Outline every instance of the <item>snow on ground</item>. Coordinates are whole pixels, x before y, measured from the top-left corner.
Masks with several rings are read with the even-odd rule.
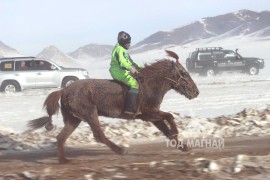
[[[251,136],[264,136],[270,134],[270,106],[261,110],[245,109],[239,113],[233,115],[225,116],[223,115],[215,118],[187,117],[176,116],[175,118],[176,124],[179,130],[179,140],[183,143],[187,143],[187,141],[199,141],[201,142],[207,140],[219,142],[224,145],[224,138],[232,137]],[[129,147],[130,144],[139,143],[143,143],[147,141],[166,141],[165,136],[149,122],[144,122],[140,120],[132,120],[128,121],[123,121],[120,123],[102,123],[101,126],[106,136],[114,142],[125,147]],[[34,132],[30,130],[22,133],[16,133],[0,128],[0,150],[23,151],[37,149],[35,150],[51,147],[55,147],[56,140],[56,136],[62,128],[56,128],[52,131],[47,132],[44,128],[40,131]],[[103,146],[105,144],[97,143],[92,133],[87,126],[81,126],[70,136],[66,143],[68,146],[81,145],[96,145]]]
[[[161,110],[181,113],[175,119],[179,132],[179,140],[193,138],[202,140],[207,137],[212,140],[230,137],[249,136],[262,136],[270,134],[270,55],[268,55],[269,46],[269,42],[259,43],[255,42],[252,47],[249,43],[239,49],[244,49],[245,47],[250,50],[255,47],[259,50],[263,46],[263,51],[258,51],[252,56],[263,57],[266,61],[266,68],[260,72],[258,76],[250,76],[245,74],[227,73],[209,78],[192,75],[192,76],[200,91],[199,96],[195,99],[189,100],[173,91],[168,92],[165,97],[161,106]],[[4,151],[29,151],[55,147],[55,137],[59,132],[63,126],[61,113],[57,116],[53,117],[53,123],[58,126],[54,131],[48,132],[43,129],[37,132],[26,131],[26,121],[46,115],[42,109],[42,105],[48,94],[57,89],[43,89],[41,90],[29,90],[14,94],[0,94],[0,153],[4,153]],[[145,164],[144,169],[158,168],[162,172],[156,177],[161,177],[160,174],[168,175],[167,166],[171,169],[176,166],[175,172],[179,172],[179,168],[187,169],[187,173],[193,173],[190,176],[194,177],[194,172],[207,174],[209,172],[213,176],[207,175],[207,177],[214,177],[220,179],[237,178],[236,173],[245,178],[248,176],[252,179],[269,179],[269,155],[259,156],[251,156],[240,154],[235,157],[228,157],[214,160],[202,158],[198,158],[191,161],[184,162],[176,159],[171,161],[152,161]],[[160,140],[164,141],[165,137],[150,123],[139,120],[134,120],[130,121],[100,117],[102,127],[106,135],[115,143],[127,147],[132,143],[149,141]],[[94,145],[105,146],[96,142],[86,123],[82,123],[78,129],[70,136],[66,143],[67,146],[90,145]],[[99,62],[84,63],[83,67],[87,67],[92,78],[110,78],[108,71],[108,62],[110,61],[105,59]],[[142,62],[151,62],[151,59],[159,59],[164,57],[163,49],[142,54],[133,55]],[[139,166],[134,164],[128,165],[126,163],[124,168],[119,166],[110,168],[107,172],[112,172],[117,173],[121,171],[131,169],[134,175],[134,167]],[[195,46],[191,46],[186,49],[182,47],[174,47],[170,49],[181,52],[181,56],[186,58],[187,54],[195,48]],[[38,174],[38,171],[24,171],[22,174],[26,176]],[[17,177],[16,172],[5,176]],[[246,56],[251,56],[250,51],[246,50]],[[196,171],[190,171],[192,167]]]
[[[194,76],[195,81],[197,84],[201,94],[195,99],[189,100],[174,91],[169,91],[166,95],[160,108],[165,111],[171,111],[179,113],[183,116],[202,117],[206,118],[237,113],[245,108],[252,108],[261,109],[266,107],[270,102],[270,80],[260,80],[259,77],[252,77],[244,74],[240,75],[223,75],[205,79],[204,77]],[[26,91],[14,94],[0,94],[1,101],[0,106],[0,112],[1,126],[7,128],[13,129],[16,132],[23,132],[26,128],[27,121],[40,117],[46,114],[42,109],[42,105],[48,94],[56,89],[46,90],[26,90]],[[59,127],[63,126],[61,113],[60,115],[54,117],[54,122]],[[115,119],[100,117],[100,120],[107,122],[114,122],[118,120]],[[225,80],[227,79],[234,79],[232,80]]]
[[[201,77],[192,73],[192,76],[200,91],[199,96],[193,100],[189,100],[173,91],[168,92],[163,101],[161,109],[165,111],[171,111],[179,113],[183,116],[194,116],[206,118],[237,113],[245,108],[252,108],[261,109],[266,107],[270,102],[270,56],[269,52],[270,44],[270,40],[260,41],[262,40],[242,39],[238,37],[220,41],[212,39],[203,40],[183,46],[171,46],[166,48],[175,51],[179,55],[181,63],[185,66],[185,60],[188,56],[188,53],[194,50],[198,47],[209,47],[220,46],[232,49],[239,48],[239,52],[242,56],[259,57],[265,59],[265,68],[256,76],[250,76],[246,74],[234,73],[223,73],[211,78]],[[8,128],[17,132],[23,132],[26,128],[27,121],[46,115],[42,108],[43,103],[48,94],[56,89],[37,89],[35,90],[28,90],[14,94],[6,94],[0,93],[0,120],[2,128]],[[101,59],[94,59],[87,61],[81,61],[80,64],[88,70],[91,78],[111,78],[108,69],[109,69],[110,57],[106,57]],[[147,63],[151,63],[158,59],[167,58],[163,49],[150,51],[144,53],[132,55],[132,58],[142,64]],[[54,121],[59,127],[63,126],[61,113],[58,116],[54,117]],[[119,120],[103,117],[99,119],[105,122],[115,122]]]

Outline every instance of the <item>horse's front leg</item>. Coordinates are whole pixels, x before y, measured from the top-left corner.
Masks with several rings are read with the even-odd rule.
[[[172,114],[166,112],[158,111],[159,112],[155,112],[148,114],[144,114],[141,118],[145,121],[149,121],[153,123],[163,134],[171,140],[175,140],[177,142],[176,145],[180,150],[184,151],[188,151],[188,147],[184,144],[179,144],[181,143],[178,139],[178,130],[176,125],[174,121],[174,118]],[[166,120],[167,124],[165,122]],[[169,124],[170,128],[168,126]]]
[[[178,143],[176,143],[177,146],[176,147],[181,150],[185,152],[190,150],[190,148],[186,145],[188,144],[179,144],[182,143],[182,142],[178,140],[178,134],[179,134],[176,123],[175,123],[173,115],[170,113],[165,112],[161,111],[160,112],[161,116],[163,117],[165,121],[167,121],[170,126],[171,132],[171,134],[169,138],[170,140],[174,140]]]
[[[173,115],[170,113],[165,112],[161,111],[159,111],[159,113],[163,120],[167,122],[168,123],[170,127],[171,133],[169,138],[171,139],[171,138],[175,139],[175,137],[177,138],[179,133],[177,127],[176,123],[175,123]]]
[[[174,121],[174,117],[169,113],[164,112],[160,111],[156,111],[149,113],[141,114],[140,117],[135,117],[142,119],[142,120],[152,122],[165,136],[169,138],[169,139],[174,138],[178,136],[178,132],[177,127]],[[165,122],[166,120],[167,124]],[[168,126],[169,124],[170,128]]]
[[[167,126],[165,122],[161,120],[162,121],[152,121],[152,122],[164,135],[168,138],[170,138],[171,134],[169,127]]]
[[[144,113],[137,116],[136,117],[136,118],[141,119],[144,121],[150,122],[156,126],[166,137],[170,138],[171,134],[172,134],[170,129],[166,123],[164,121],[160,115],[156,112],[153,112],[149,113]]]

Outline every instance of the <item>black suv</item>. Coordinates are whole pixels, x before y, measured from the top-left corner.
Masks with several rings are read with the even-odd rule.
[[[239,50],[237,48],[236,51],[230,50],[226,50],[221,47],[207,47],[205,48],[198,48],[190,54],[188,58],[186,60],[186,66],[189,72],[192,73],[198,73],[201,75],[208,76],[212,76],[220,72],[225,71],[238,71],[245,72],[251,75],[256,75],[259,73],[259,69],[265,68],[264,67],[264,60],[259,58],[242,57],[237,51]]]

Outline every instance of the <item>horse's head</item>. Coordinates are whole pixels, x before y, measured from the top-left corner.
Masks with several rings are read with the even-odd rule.
[[[170,81],[172,88],[173,89],[186,97],[186,98],[191,99],[198,97],[199,91],[196,85],[193,80],[185,69],[179,62],[178,60],[179,58],[177,54],[171,51],[166,50],[167,54],[171,57],[175,58],[177,62],[171,61],[171,68],[170,66],[171,71],[168,73],[168,77],[164,77]]]

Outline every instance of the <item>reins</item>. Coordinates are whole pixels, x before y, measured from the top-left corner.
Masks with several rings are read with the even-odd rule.
[[[179,77],[178,81],[176,81],[172,79],[165,76],[160,76],[162,77],[174,83],[175,83],[176,86],[179,86],[180,84],[179,80],[181,80],[181,79],[187,82],[188,84],[188,81],[184,78],[181,76],[179,72],[176,72],[179,74],[180,78]],[[142,100],[141,95],[142,97],[142,91],[140,89],[140,84],[139,86],[139,90],[138,105],[137,112],[133,115],[133,119],[139,114],[140,108],[141,98]],[[137,78],[136,78],[138,82],[139,82]],[[153,77],[155,76],[150,76]],[[156,77],[158,77],[157,75]]]
[[[163,75],[157,75],[141,74],[140,72],[137,74],[133,75],[133,76],[137,81],[139,84],[139,91],[138,104],[138,108],[136,113],[134,114],[133,119],[138,115],[140,110],[140,106],[142,98],[143,91],[141,91],[140,86],[141,82],[142,84],[144,80],[142,81],[138,80],[140,79],[140,73],[142,78],[163,78],[170,81],[174,83],[174,86],[179,87],[177,86],[181,86],[180,85],[181,80],[185,81],[188,85],[189,83],[189,81],[184,78],[180,73],[178,70],[179,69],[175,69],[177,74],[179,75],[179,78],[176,80],[173,79]]]

